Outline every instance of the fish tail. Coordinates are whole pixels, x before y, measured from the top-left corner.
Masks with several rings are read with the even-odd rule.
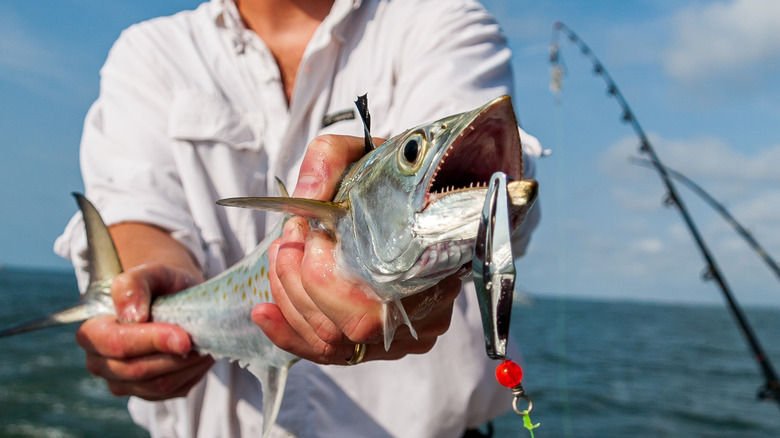
[[[53,327],[86,320],[96,314],[95,309],[96,303],[85,302],[60,311],[42,318],[32,320],[8,327],[4,329],[0,330],[0,337],[4,337],[32,331],[48,327]]]
[[[82,195],[74,193],[76,199],[83,216],[88,244],[89,285],[81,303],[41,318],[28,321],[5,328],[0,330],[0,337],[9,336],[49,327],[84,321],[95,316],[115,313],[113,303],[110,298],[110,285],[113,280],[122,270],[114,243],[104,222],[93,205]]]
[[[88,245],[88,258],[89,280],[88,295],[93,288],[110,283],[123,270],[113,240],[105,223],[92,203],[83,196],[77,193],[73,193],[82,212]]]

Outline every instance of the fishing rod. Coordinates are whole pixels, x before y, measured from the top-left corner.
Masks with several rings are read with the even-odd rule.
[[[766,355],[741,308],[737,303],[725,279],[697,228],[687,208],[679,196],[668,171],[661,161],[618,87],[601,62],[583,40],[576,35],[572,30],[560,21],[553,24],[553,32],[549,57],[552,78],[550,87],[553,92],[560,92],[564,73],[558,41],[558,34],[563,33],[591,62],[595,73],[603,78],[606,83],[608,94],[616,99],[623,112],[622,120],[631,125],[640,141],[639,151],[649,157],[650,164],[657,171],[668,192],[663,203],[668,206],[675,206],[681,215],[697,245],[705,261],[706,265],[702,279],[706,281],[714,281],[718,284],[731,313],[742,332],[766,381],[758,390],[757,397],[762,400],[774,400],[780,408],[780,381],[767,355]]]
[[[735,219],[725,207],[701,187],[689,178],[678,171],[664,165],[667,172],[672,178],[686,186],[700,197],[723,217],[748,244],[767,265],[772,272],[780,279],[780,267],[777,263],[759,243],[751,233],[739,222]],[[634,164],[652,168],[653,164],[650,160],[634,157],[630,157],[630,161]]]

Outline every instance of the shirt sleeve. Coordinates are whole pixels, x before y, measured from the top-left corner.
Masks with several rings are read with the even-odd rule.
[[[133,221],[147,223],[167,230],[192,251],[197,251],[200,244],[178,175],[167,130],[172,98],[171,88],[161,70],[153,68],[162,61],[152,37],[136,26],[124,31],[110,51],[107,61],[101,70],[100,94],[86,116],[81,143],[81,167],[87,198],[93,202],[107,225]],[[86,247],[81,216],[77,213],[55,245],[55,253],[72,260],[77,269],[78,281],[83,287]]]

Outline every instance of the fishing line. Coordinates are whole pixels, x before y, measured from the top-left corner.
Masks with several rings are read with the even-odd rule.
[[[553,35],[550,48],[551,70],[558,72],[557,89],[559,93],[563,75],[563,69],[557,36],[562,32],[592,63],[594,73],[602,77],[607,86],[607,93],[617,101],[623,111],[622,120],[631,125],[640,141],[639,151],[648,156],[651,165],[656,170],[667,190],[665,205],[676,207],[700,250],[706,264],[702,279],[706,281],[715,281],[720,289],[729,309],[751,350],[765,381],[758,391],[757,397],[763,400],[770,399],[775,401],[780,408],[780,383],[773,367],[755,335],[742,310],[736,301],[725,279],[676,189],[667,169],[662,163],[619,89],[600,61],[582,39],[577,36],[570,28],[560,22],[553,24]]]
[[[558,260],[557,267],[557,295],[556,324],[558,352],[558,386],[561,397],[564,436],[568,438],[573,436],[568,387],[568,370],[566,360],[567,356],[566,329],[565,325],[566,317],[566,298],[562,292],[568,270],[565,265],[563,242],[566,242],[562,226],[559,222],[556,235]],[[562,78],[565,72],[563,65],[557,57],[557,50],[551,50],[549,55],[551,67],[551,73],[550,90],[555,94],[555,130],[556,134],[555,145],[556,150],[562,150],[564,142],[564,128],[562,98],[559,92]],[[555,192],[556,206],[560,213],[564,207],[563,175],[565,175],[565,154],[559,154],[555,169],[555,179],[557,183]]]

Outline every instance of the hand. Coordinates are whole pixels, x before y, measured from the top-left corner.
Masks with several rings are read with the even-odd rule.
[[[213,364],[213,360],[208,356],[201,356],[193,352],[190,337],[180,328],[171,324],[149,322],[151,296],[169,294],[184,289],[201,281],[199,275],[178,266],[189,266],[185,262],[174,268],[157,263],[152,263],[132,268],[116,277],[112,285],[111,292],[117,311],[118,318],[108,316],[92,318],[81,325],[76,334],[78,344],[86,351],[86,367],[93,374],[106,380],[109,390],[116,396],[136,396],[149,400],[162,400],[186,395],[193,386],[204,376]],[[154,241],[165,245],[167,234],[163,237],[153,233],[164,233],[154,228],[138,230],[139,224],[133,224],[137,227],[128,233],[117,235],[117,231],[111,228],[124,263],[138,261],[124,237],[132,237],[133,245],[144,241],[150,231]],[[167,261],[176,260],[173,254]]]
[[[356,343],[370,344],[364,360],[395,359],[411,354],[425,353],[433,347],[438,336],[448,330],[454,302],[462,283],[454,276],[444,280],[429,290],[403,300],[404,306],[415,321],[414,326],[418,334],[418,340],[414,339],[406,326],[399,327],[389,351],[384,350],[382,331],[382,304],[365,293],[367,286],[354,279],[341,275],[333,258],[334,244],[324,232],[310,230],[305,219],[292,217],[286,224],[281,238],[274,242],[269,250],[271,289],[276,304],[261,304],[253,310],[253,319],[277,346],[310,361],[326,364],[345,364],[352,354]],[[332,199],[342,174],[350,163],[360,158],[363,153],[363,139],[353,137],[325,136],[316,139],[310,144],[303,161],[298,182],[293,196],[324,200]]]

